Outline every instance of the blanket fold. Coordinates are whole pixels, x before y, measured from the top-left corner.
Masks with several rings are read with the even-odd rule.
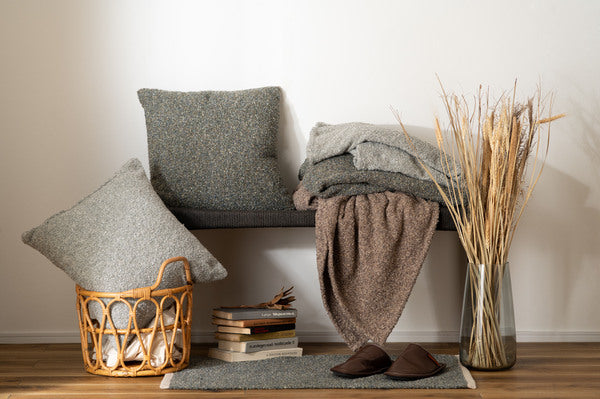
[[[382,345],[396,324],[408,299],[427,253],[437,223],[439,212],[439,204],[401,193],[382,192],[365,195],[343,196],[318,199],[316,219],[316,237],[317,261],[322,297],[325,308],[337,330],[352,350],[356,350],[370,340]],[[298,201],[308,203],[305,192],[296,195]]]
[[[319,198],[327,198],[335,196],[361,195],[387,191],[408,193],[418,197],[442,203],[443,199],[433,181],[417,179],[404,174],[374,170],[358,170],[353,164],[353,156],[349,154],[343,154],[323,160],[313,165],[307,159],[300,168],[299,177],[306,189]]]
[[[399,125],[378,125],[356,122],[333,125],[318,123],[312,128],[307,146],[307,161],[313,165],[326,159],[347,153],[353,154],[354,166],[360,170],[377,170],[400,173],[417,179],[426,180],[431,179],[419,163],[418,158],[430,169],[435,180],[442,186],[448,187],[449,179],[453,177],[446,173],[438,147],[412,136],[409,141]],[[452,171],[455,179],[459,178],[461,173],[458,165],[454,171],[454,165],[448,165]]]

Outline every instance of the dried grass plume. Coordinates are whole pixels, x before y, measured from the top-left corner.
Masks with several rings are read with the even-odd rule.
[[[435,133],[446,176],[454,176],[459,169],[463,172],[460,184],[449,178],[444,182],[436,182],[426,165],[420,163],[435,183],[452,215],[460,239],[470,263],[492,265],[506,263],[516,228],[543,169],[548,151],[551,123],[565,115],[552,115],[551,111],[553,99],[552,95],[543,96],[540,87],[529,101],[522,103],[516,102],[516,82],[511,94],[504,93],[497,101],[490,101],[489,92],[480,88],[477,96],[470,102],[466,97],[447,93],[440,81],[443,100],[448,119],[448,129],[443,131],[439,118],[435,117]],[[392,110],[409,140],[410,140],[397,111]],[[447,184],[448,190],[441,187]]]

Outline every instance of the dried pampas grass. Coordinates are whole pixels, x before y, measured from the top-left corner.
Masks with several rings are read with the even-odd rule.
[[[461,182],[448,178],[444,185],[436,181],[429,169],[421,161],[421,166],[425,169],[438,188],[451,214],[469,262],[468,273],[468,285],[465,289],[465,297],[472,306],[463,310],[463,320],[461,328],[461,361],[470,366],[481,369],[496,369],[510,367],[514,361],[516,346],[507,344],[510,340],[503,336],[501,304],[503,300],[502,279],[508,264],[508,255],[517,226],[542,172],[548,152],[551,122],[563,117],[563,114],[551,116],[552,96],[542,96],[541,88],[525,103],[516,103],[516,82],[511,95],[504,94],[496,102],[490,102],[488,93],[480,91],[471,103],[464,97],[447,94],[440,82],[449,123],[447,133],[442,130],[439,119],[435,117],[435,133],[446,176],[456,176],[458,169],[462,171]],[[397,112],[394,113],[409,141],[411,141]],[[542,117],[547,106],[548,117]]]
[[[435,135],[443,162],[444,173],[448,176],[455,176],[458,170],[463,171],[460,183],[448,178],[446,182],[437,182],[426,166],[420,163],[435,183],[452,215],[460,239],[470,263],[492,265],[506,263],[513,237],[522,214],[542,171],[548,151],[551,123],[565,114],[551,116],[552,96],[542,96],[541,88],[525,103],[516,103],[516,83],[511,95],[504,94],[496,102],[490,102],[489,94],[481,89],[473,101],[468,101],[465,97],[447,94],[441,84],[444,104],[449,120],[447,134],[442,130],[439,118],[435,117]],[[402,128],[406,131],[397,111],[393,111]],[[547,107],[549,116],[541,117]],[[527,170],[529,159],[533,160],[531,167]]]

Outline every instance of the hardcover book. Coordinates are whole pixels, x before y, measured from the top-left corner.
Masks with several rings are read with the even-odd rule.
[[[302,355],[302,348],[296,347],[297,348],[292,348],[268,350],[250,353],[228,351],[216,348],[210,348],[207,356],[230,362],[250,361],[257,360],[261,360],[278,357],[298,357]]]
[[[280,309],[252,308],[217,308],[212,311],[213,316],[224,319],[235,320],[261,319],[272,318],[297,318],[297,309],[292,308],[279,310]]]
[[[290,348],[294,348],[298,346],[298,340],[297,336],[292,338],[282,338],[241,342],[222,340],[218,341],[218,349],[226,350],[230,351],[250,353],[264,350],[268,350]]]
[[[295,329],[295,324],[277,324],[275,325],[254,326],[250,327],[238,327],[217,325],[217,331],[220,332],[232,333],[245,334],[256,334],[287,330],[291,330]]]
[[[272,339],[279,338],[288,338],[295,337],[295,330],[291,329],[293,330],[288,330],[265,333],[249,335],[250,334],[224,333],[216,332],[214,337],[218,340],[222,340],[241,342],[246,342],[251,341]]]
[[[294,324],[297,318],[276,318],[260,319],[238,320],[231,320],[213,317],[212,324],[217,325],[221,325],[239,327],[247,327],[268,325],[287,324]]]

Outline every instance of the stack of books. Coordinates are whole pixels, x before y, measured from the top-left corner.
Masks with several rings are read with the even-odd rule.
[[[209,356],[215,358],[230,362],[261,360],[275,357],[290,356],[302,356],[302,348],[298,348],[298,339],[295,334],[295,325],[297,313],[297,309],[284,309],[232,308],[213,309],[213,316],[212,323],[218,327],[214,337],[218,340],[218,347],[209,349]]]

